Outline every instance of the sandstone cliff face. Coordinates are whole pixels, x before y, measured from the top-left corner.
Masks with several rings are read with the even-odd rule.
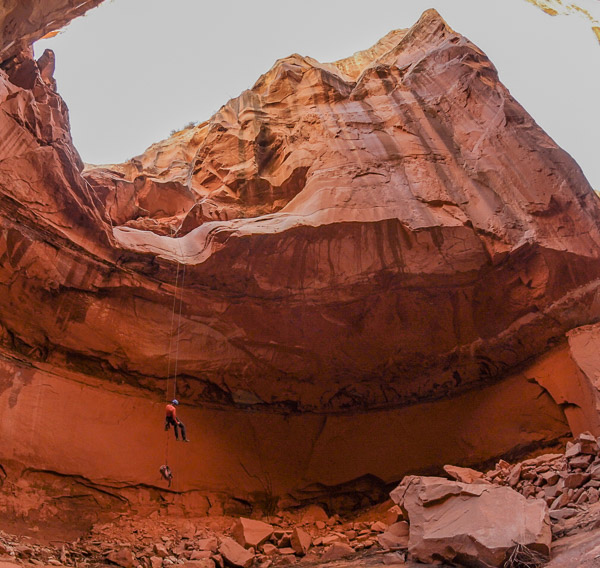
[[[198,496],[197,509],[208,510],[216,501],[208,493],[251,499],[288,495],[289,504],[329,494],[347,505],[357,485],[374,499],[407,471],[432,471],[444,463],[474,464],[515,451],[552,444],[570,431],[599,430],[594,362],[582,355],[582,337],[597,346],[599,334],[587,326],[599,320],[600,203],[574,161],[546,136],[499,82],[495,68],[482,52],[430,10],[412,29],[392,32],[373,48],[329,65],[295,55],[277,62],[250,90],[230,101],[207,122],[176,134],[127,163],[84,170],[70,139],[66,106],[26,51],[6,62],[0,78],[0,122],[3,134],[0,156],[0,436],[0,462],[12,478],[53,471],[82,480],[90,490],[134,499],[123,487],[157,485],[157,469],[164,459],[163,399],[174,394],[173,365],[177,353],[177,396],[186,403],[181,411],[196,445],[172,448],[177,474],[174,489]],[[9,500],[4,505],[18,514],[20,504]]]
[[[587,321],[589,296],[580,303],[581,315],[554,305],[559,298],[598,277],[598,203],[576,165],[539,129],[499,83],[494,67],[476,47],[450,30],[437,15],[429,12],[411,31],[392,34],[394,47],[372,52],[375,59],[355,69],[347,63],[324,65],[296,55],[280,61],[249,90],[230,102],[208,122],[158,144],[127,164],[86,174],[112,212],[115,237],[123,248],[140,253],[138,262],[158,259],[158,278],[162,278],[162,264],[176,259],[187,266],[185,336],[180,356],[183,373],[210,380],[231,393],[249,391],[256,402],[319,410],[396,404],[445,393],[497,376],[542,350],[569,327]],[[155,343],[158,318],[144,347],[143,333],[138,335],[139,353],[128,353],[127,364],[143,374],[162,375]],[[208,329],[201,328],[188,317],[194,314]]]

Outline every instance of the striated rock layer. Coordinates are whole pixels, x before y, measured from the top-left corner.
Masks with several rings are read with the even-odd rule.
[[[478,464],[495,457],[554,444],[571,431],[600,430],[597,408],[598,362],[588,354],[599,344],[600,203],[576,164],[533,121],[500,83],[495,68],[477,47],[450,29],[435,11],[428,11],[412,29],[393,31],[372,48],[330,65],[296,55],[282,60],[207,122],[180,132],[124,164],[84,169],[70,138],[66,108],[55,89],[47,61],[35,63],[25,51],[6,61],[0,76],[0,418],[0,461],[9,481],[33,475],[32,487],[43,488],[51,476],[71,476],[90,490],[123,501],[154,499],[129,488],[159,485],[157,469],[166,457],[161,404],[176,393],[193,444],[171,447],[176,492],[189,492],[191,506],[209,511],[217,494],[247,501],[284,497],[289,505],[328,494],[330,507],[357,505],[357,488],[369,500],[385,495],[385,487],[409,472],[435,471],[445,463]],[[16,514],[39,514],[8,498],[4,506]]]

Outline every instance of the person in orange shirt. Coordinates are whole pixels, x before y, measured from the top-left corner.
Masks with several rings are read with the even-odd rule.
[[[185,425],[177,417],[176,412],[176,408],[179,404],[178,400],[174,399],[169,403],[166,406],[165,431],[169,429],[171,425],[174,427],[175,438],[178,442],[179,438],[179,429],[181,429],[182,440],[185,442],[189,442],[188,438],[187,440]]]

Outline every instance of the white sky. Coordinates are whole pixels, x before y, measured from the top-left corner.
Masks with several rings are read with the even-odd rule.
[[[283,0],[110,0],[71,23],[65,31],[54,38],[35,43],[37,57],[47,47],[55,50],[57,87],[70,108],[73,139],[86,163],[115,163],[125,161],[188,122],[205,120],[230,98],[237,96],[272,66],[275,60],[295,52],[326,62],[342,58],[371,45],[392,29],[410,27],[425,9],[435,7],[454,29],[463,34],[485,51],[499,70],[501,80],[536,120],[579,163],[594,188],[600,189],[600,162],[598,136],[600,129],[600,47],[586,20],[575,16],[549,16],[523,0],[306,0],[300,3]]]

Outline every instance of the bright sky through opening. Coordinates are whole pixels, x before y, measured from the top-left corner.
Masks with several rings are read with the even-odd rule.
[[[477,44],[498,68],[501,81],[553,139],[576,159],[594,188],[600,189],[600,163],[597,136],[600,131],[600,46],[586,19],[570,16],[550,16],[523,0],[342,0],[305,0],[301,4],[274,0],[201,2],[197,0],[109,0],[70,24],[65,31],[54,38],[35,43],[37,58],[46,47],[55,50],[57,88],[69,106],[74,142],[86,163],[121,163],[190,121],[205,121],[226,102],[248,88],[277,60],[295,52],[324,62],[337,60],[370,46],[392,29],[411,27],[426,8],[436,8],[451,27]]]

